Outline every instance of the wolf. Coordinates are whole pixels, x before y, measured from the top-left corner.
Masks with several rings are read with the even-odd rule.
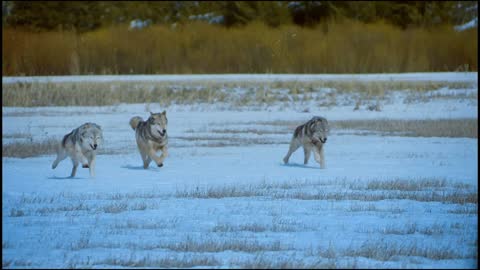
[[[147,169],[151,161],[154,160],[158,167],[162,167],[165,159],[168,155],[168,146],[167,125],[168,121],[165,110],[161,113],[154,113],[150,112],[150,115],[146,122],[141,117],[137,116],[131,118],[129,123],[133,130],[135,130],[137,144],[143,163],[144,169]],[[163,151],[160,157],[155,154],[159,150]]]
[[[293,136],[291,140],[288,152],[283,160],[285,164],[287,164],[292,153],[296,151],[300,146],[303,146],[304,152],[304,164],[307,164],[312,150],[314,151],[314,156],[316,161],[320,164],[320,168],[324,169],[325,167],[324,151],[323,147],[327,140],[327,136],[329,132],[329,127],[327,119],[319,116],[315,116],[305,123],[297,127],[294,132]]]
[[[103,142],[103,134],[102,129],[98,124],[87,122],[64,136],[57,150],[57,156],[52,165],[52,169],[56,168],[60,161],[64,160],[68,155],[72,159],[73,165],[72,171],[70,177],[74,177],[76,173],[78,165],[81,161],[83,168],[89,168],[90,177],[95,177],[95,163],[97,147]]]

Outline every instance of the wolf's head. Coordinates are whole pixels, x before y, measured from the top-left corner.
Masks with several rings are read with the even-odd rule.
[[[327,139],[327,136],[329,132],[329,127],[327,119],[323,117],[316,116],[311,119],[312,123],[310,127],[311,130],[313,134],[312,136],[314,141],[318,139],[322,144],[326,143]]]
[[[86,149],[96,150],[98,146],[102,143],[103,139],[103,135],[102,130],[100,126],[94,123],[86,123],[80,127],[80,141],[83,147]]]
[[[167,125],[168,121],[166,115],[166,111],[161,112],[163,113],[152,113],[147,121],[148,121],[150,127],[150,131],[153,136],[159,138],[164,138],[166,135],[167,130]]]

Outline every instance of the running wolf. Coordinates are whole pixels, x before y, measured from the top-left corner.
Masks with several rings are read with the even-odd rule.
[[[324,153],[323,146],[327,140],[327,135],[329,132],[329,128],[327,120],[323,117],[316,116],[304,124],[297,127],[294,132],[287,155],[283,159],[284,163],[288,163],[288,161],[292,153],[296,151],[300,146],[303,146],[304,152],[304,164],[307,164],[312,150],[314,151],[315,160],[319,163],[321,168],[325,168]]]
[[[95,166],[96,150],[98,146],[103,140],[103,135],[101,127],[94,123],[85,123],[64,136],[57,150],[57,157],[52,165],[52,169],[56,168],[60,161],[64,160],[68,155],[72,159],[73,167],[70,177],[74,177],[79,163],[81,162],[83,168],[89,168],[90,177],[95,177]]]
[[[144,169],[147,169],[151,161],[154,160],[158,167],[162,167],[164,159],[167,157],[168,153],[167,142],[168,144],[167,130],[166,130],[168,121],[166,115],[166,110],[161,113],[149,113],[151,114],[147,121],[143,121],[141,117],[137,116],[133,117],[129,122],[131,126],[135,131],[137,144],[143,163]],[[160,157],[155,154],[159,150],[163,151]]]

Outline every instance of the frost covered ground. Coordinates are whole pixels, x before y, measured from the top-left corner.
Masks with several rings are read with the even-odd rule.
[[[472,86],[462,89],[441,88],[430,91],[413,92],[409,90],[385,91],[380,111],[370,110],[367,101],[356,110],[347,100],[356,93],[336,95],[334,105],[320,106],[314,101],[294,101],[287,107],[274,103],[263,106],[230,107],[226,104],[175,104],[165,107],[155,104],[121,104],[97,107],[2,107],[2,146],[18,142],[33,145],[49,138],[58,139],[84,122],[91,121],[103,126],[105,140],[97,158],[96,179],[89,179],[87,169],[80,169],[74,179],[67,178],[72,164],[66,159],[53,171],[50,166],[56,156],[48,154],[25,158],[2,157],[2,267],[7,268],[42,267],[101,267],[247,268],[476,268],[478,244],[478,138],[443,130],[478,118],[478,98],[477,73],[350,75],[358,80],[434,80],[472,82]],[[143,169],[128,120],[135,114],[147,118],[147,110],[158,111],[167,109],[170,155],[161,169],[152,163],[147,171]],[[293,154],[288,165],[282,163],[293,129],[315,115],[328,118],[333,128],[325,147],[326,169],[319,169],[313,158],[304,166],[302,149]],[[347,80],[349,75],[270,75],[276,80]],[[360,119],[370,125],[387,122],[409,123],[410,131],[363,127]],[[243,80],[268,80],[272,78],[259,75],[208,75],[204,79]],[[195,82],[202,76],[177,76],[170,78],[159,76],[158,80],[183,80]],[[330,98],[331,89],[320,89],[316,94]],[[91,76],[91,80],[113,80],[120,78]],[[3,83],[11,83],[22,78],[2,78]],[[138,80],[157,80],[152,76]]]

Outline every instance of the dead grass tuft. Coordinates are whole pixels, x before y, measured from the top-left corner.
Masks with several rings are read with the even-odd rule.
[[[417,243],[407,243],[389,242],[384,240],[367,241],[357,248],[350,248],[346,250],[344,255],[354,257],[363,257],[383,261],[388,261],[397,256],[417,256],[435,260],[443,260],[463,258],[470,258],[470,256],[463,254],[452,248],[445,246],[424,246]]]
[[[25,158],[43,155],[54,154],[59,144],[60,140],[55,138],[51,138],[41,141],[35,141],[15,142],[7,144],[2,144],[2,154],[4,157],[8,157]]]

